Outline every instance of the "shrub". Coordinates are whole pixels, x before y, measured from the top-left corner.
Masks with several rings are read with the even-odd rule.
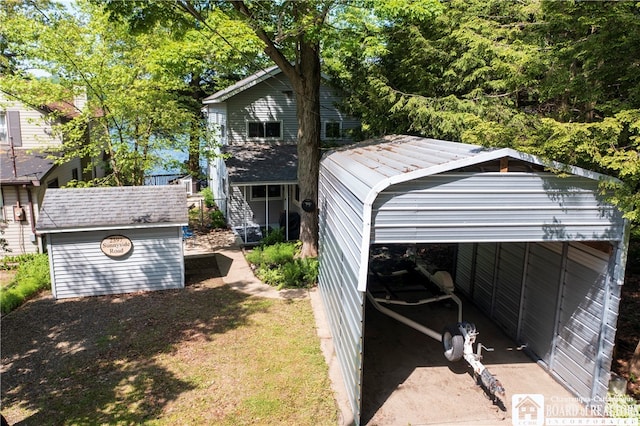
[[[214,196],[212,190],[208,187],[203,189],[200,193],[203,197],[204,201],[206,207],[211,208],[215,207],[216,206]]]
[[[215,229],[218,228],[226,228],[227,223],[226,222],[224,215],[222,211],[215,209],[217,210],[210,210],[209,215],[211,223],[211,227]]]
[[[284,234],[284,228],[279,228],[274,230],[269,230],[267,234],[260,242],[260,246],[267,246],[276,244],[281,243],[285,241]]]
[[[16,275],[10,285],[5,288],[0,296],[0,309],[4,315],[19,306],[32,296],[36,294],[41,290],[50,288],[51,284],[49,270],[48,255],[42,254],[35,255],[21,256],[19,262]],[[2,260],[7,262],[7,259]]]
[[[315,258],[307,258],[303,259],[297,258],[300,250],[300,243],[277,243],[269,246],[260,246],[255,248],[246,255],[247,260],[255,266],[255,274],[262,281],[279,289],[284,288],[308,288],[316,284],[318,273],[318,260]]]

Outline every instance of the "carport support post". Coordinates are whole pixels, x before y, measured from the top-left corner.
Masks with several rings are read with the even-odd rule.
[[[610,310],[611,298],[614,296],[620,298],[621,287],[624,282],[625,271],[628,247],[630,236],[630,228],[625,220],[625,231],[622,238],[615,247],[614,256],[609,257],[608,272],[606,279],[604,303],[603,304],[601,328],[599,333],[598,354],[604,354],[606,344],[608,327],[607,320],[610,314]],[[595,363],[594,380],[597,380],[603,367],[601,361]],[[602,396],[597,394],[597,386],[592,386],[591,393],[591,398],[594,402],[598,396]],[[607,358],[611,358],[611,353],[606,353]],[[615,340],[615,335],[610,338]],[[608,366],[609,371],[611,366]]]
[[[551,351],[550,351],[548,367],[550,370],[554,370],[555,356],[557,349],[557,340],[559,333],[560,314],[564,289],[564,285],[568,259],[569,242],[564,242],[562,248],[562,255],[559,278],[559,284],[556,299],[556,306],[554,320],[554,326]]]
[[[529,260],[530,248],[530,244],[528,241],[525,245],[523,270],[521,282],[520,298],[519,305],[518,320],[516,334],[516,341],[520,343],[521,341],[521,332],[523,319],[524,307],[525,296],[525,292],[527,281],[528,268]]]

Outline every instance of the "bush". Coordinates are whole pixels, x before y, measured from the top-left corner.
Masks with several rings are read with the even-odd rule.
[[[270,229],[267,234],[260,242],[260,246],[267,246],[276,244],[281,243],[285,241],[284,234],[284,228],[277,228],[279,229],[272,230]]]
[[[226,228],[227,224],[224,215],[222,211],[215,209],[217,210],[210,210],[209,215],[211,223],[211,227],[215,229],[220,228]]]
[[[272,245],[256,247],[246,255],[247,260],[255,266],[255,274],[262,281],[279,289],[286,288],[308,288],[316,284],[318,273],[318,260],[315,258],[309,258],[303,259],[297,258],[301,247],[299,243],[276,243]]]
[[[204,201],[206,207],[211,208],[215,207],[216,206],[214,196],[212,190],[208,187],[203,189],[200,193],[203,197]]]
[[[0,310],[5,314],[20,306],[26,300],[44,289],[50,289],[51,285],[48,258],[45,254],[20,256],[16,275],[11,283],[2,292],[0,296]],[[12,259],[3,259],[3,262],[7,262]]]

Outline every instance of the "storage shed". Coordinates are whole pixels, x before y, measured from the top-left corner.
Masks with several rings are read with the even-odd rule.
[[[536,157],[507,148],[497,149],[411,136],[389,136],[326,153],[321,161],[319,186],[320,254],[319,288],[332,333],[335,349],[356,421],[361,417],[365,318],[364,314],[372,247],[417,244],[452,244],[456,249],[451,273],[457,293],[464,294],[514,340],[527,345],[530,354],[557,380],[585,402],[601,401],[607,392],[629,233],[621,212],[600,193],[599,182],[608,177],[582,169],[556,163],[550,164]],[[560,175],[549,169],[563,170]]]
[[[59,189],[47,189],[37,225],[37,231],[46,237],[52,283],[52,293],[55,298],[64,298],[180,288],[184,288],[184,260],[182,238],[182,227],[187,225],[187,198],[184,186],[166,186],[112,187]]]

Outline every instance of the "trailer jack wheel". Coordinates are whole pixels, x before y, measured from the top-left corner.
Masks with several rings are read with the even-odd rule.
[[[442,342],[445,356],[448,361],[458,361],[463,357],[464,351],[464,338],[457,326],[448,325],[450,326],[446,326],[442,334]]]

